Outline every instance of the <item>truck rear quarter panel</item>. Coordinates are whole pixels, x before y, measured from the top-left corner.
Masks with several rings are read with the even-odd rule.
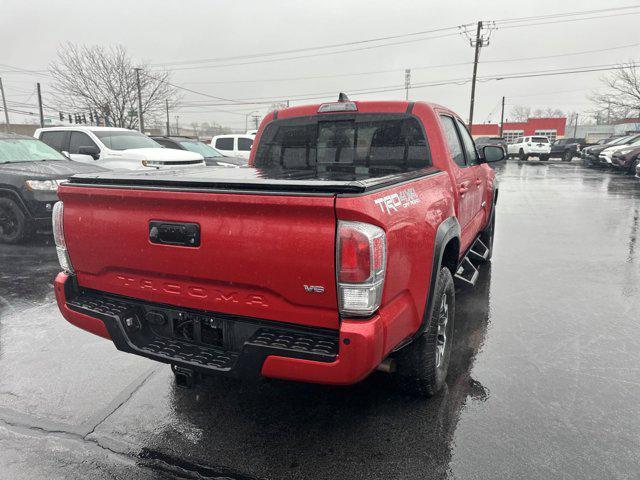
[[[437,171],[419,179],[363,195],[351,196],[338,196],[336,203],[336,213],[338,220],[357,221],[369,223],[379,226],[385,230],[387,238],[387,264],[382,303],[383,309],[393,304],[398,313],[385,333],[385,349],[386,354],[399,343],[417,331],[422,322],[426,304],[433,261],[435,236],[439,225],[446,219],[454,215],[454,209],[449,178],[445,172]]]

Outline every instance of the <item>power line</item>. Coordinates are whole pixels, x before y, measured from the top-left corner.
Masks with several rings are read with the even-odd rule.
[[[573,18],[555,21],[550,21],[536,22],[520,24],[515,24],[503,26],[498,25],[497,28],[500,30],[533,26],[544,25],[546,26],[552,24],[575,22],[579,21],[596,19],[607,18],[640,14],[640,12],[626,12],[617,14],[594,16],[582,18]]]
[[[503,23],[509,23],[533,20],[539,20],[548,18],[552,18],[585,15],[616,11],[635,9],[640,8],[640,5],[630,5],[632,6],[612,7],[601,9],[578,11],[559,13],[538,15],[523,17],[507,18],[495,20],[496,24]]]
[[[598,65],[592,65],[569,69],[557,69],[517,72],[478,77],[478,81],[486,82],[491,81],[499,81],[511,79],[527,78],[573,74],[586,73],[598,71],[617,70],[625,67],[618,64],[602,64]],[[272,103],[285,98],[295,99],[297,101],[322,99],[335,94],[335,90],[331,92],[317,92],[302,94],[267,97],[258,97],[235,100],[236,104],[255,105]],[[344,89],[349,95],[369,94],[378,93],[403,91],[405,88],[404,84],[393,85],[374,87],[367,89],[354,90]],[[411,89],[455,84],[462,85],[471,81],[470,77],[459,77],[461,78],[448,79],[432,82],[412,83]],[[230,104],[199,104],[202,106],[224,106]],[[265,101],[250,101],[256,99]]]
[[[262,79],[240,80],[241,79],[216,81],[185,82],[184,85],[192,85],[196,84],[207,85],[221,85],[245,83],[248,84],[284,82],[300,80],[325,79],[335,78],[376,75],[380,74],[397,73],[401,72],[401,69],[388,69],[371,71],[346,73],[329,75],[319,75],[295,77],[286,77]],[[519,62],[542,59],[557,58],[610,51],[615,50],[639,46],[640,42],[636,43],[617,46],[599,49],[587,50],[550,55],[488,60],[484,60],[483,63],[496,63]],[[470,65],[474,62],[466,61],[468,62],[462,62],[411,67],[412,70],[425,70]]]
[[[347,46],[359,45],[369,43],[423,35],[457,29],[459,26],[452,26],[428,30],[387,36],[355,41],[316,46],[293,49],[234,56],[204,59],[167,62],[152,64],[152,66],[163,66],[180,65],[204,63],[209,63],[242,59],[248,59],[269,56],[283,55],[293,53],[299,53],[309,51],[336,48]]]
[[[175,68],[167,69],[172,72],[183,70],[194,70],[201,69],[220,68],[234,66],[239,66],[277,62],[284,61],[313,58],[332,55],[373,49],[378,48],[405,44],[448,37],[455,36],[459,36],[458,32],[455,32],[436,36],[402,41],[377,45],[321,53],[279,58],[274,58],[262,60],[243,62],[223,64],[207,65]]]
[[[336,48],[340,46],[355,45],[363,43],[379,41],[386,39],[404,38],[408,36],[448,31],[454,29],[460,29],[463,33],[470,23],[457,26],[445,27],[428,31],[408,33],[353,42],[346,42],[342,44],[325,45],[298,49],[242,55],[233,57],[224,57],[174,62],[167,62],[154,64],[158,66],[185,65],[201,65],[199,66],[172,68],[171,71],[226,67],[302,59],[317,57],[403,44],[445,37],[454,36],[454,33],[410,40],[336,51],[308,55],[243,62],[227,63],[212,65],[202,65],[204,63],[212,63],[237,59],[251,59],[314,50]],[[627,12],[610,15],[593,15],[596,13],[636,9],[640,8],[640,5],[614,8],[550,14],[530,18],[539,20],[543,18],[562,18],[557,21],[548,21],[541,23],[536,22],[525,24],[499,26],[503,29],[531,26],[542,24],[546,25],[551,24],[603,18],[640,13],[640,12]],[[511,19],[505,19],[498,21],[503,24],[527,20],[529,16]],[[578,16],[580,15],[592,15],[584,18],[563,18],[569,16]]]

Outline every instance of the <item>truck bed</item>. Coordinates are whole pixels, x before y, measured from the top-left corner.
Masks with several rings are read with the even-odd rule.
[[[354,194],[363,193],[413,179],[439,173],[438,169],[431,167],[415,171],[373,176],[370,172],[360,173],[334,171],[318,172],[314,170],[263,170],[256,168],[213,168],[197,169],[108,172],[77,175],[70,178],[69,184],[77,186],[148,189],[232,191],[246,191],[325,194],[348,193]]]

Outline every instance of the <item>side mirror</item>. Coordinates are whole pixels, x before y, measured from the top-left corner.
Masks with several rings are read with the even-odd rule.
[[[491,163],[500,161],[506,159],[505,153],[503,148],[499,146],[487,145],[482,148],[482,156],[481,161],[485,163]]]
[[[99,159],[100,152],[99,148],[96,146],[80,146],[78,150],[78,154],[91,156],[95,160]]]

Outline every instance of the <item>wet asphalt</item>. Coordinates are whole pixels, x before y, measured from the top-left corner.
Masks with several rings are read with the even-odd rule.
[[[640,244],[640,180],[619,174],[585,168],[576,159],[571,164],[511,161],[497,168],[501,182],[493,260],[482,268],[478,285],[471,291],[458,291],[454,350],[446,389],[431,400],[419,400],[396,393],[382,372],[351,388],[334,388],[274,381],[254,383],[217,378],[197,390],[176,389],[169,367],[117,351],[111,343],[72,327],[58,313],[51,284],[58,269],[54,247],[45,235],[21,246],[0,246],[0,479],[138,478],[329,479],[461,479],[640,478]]]

